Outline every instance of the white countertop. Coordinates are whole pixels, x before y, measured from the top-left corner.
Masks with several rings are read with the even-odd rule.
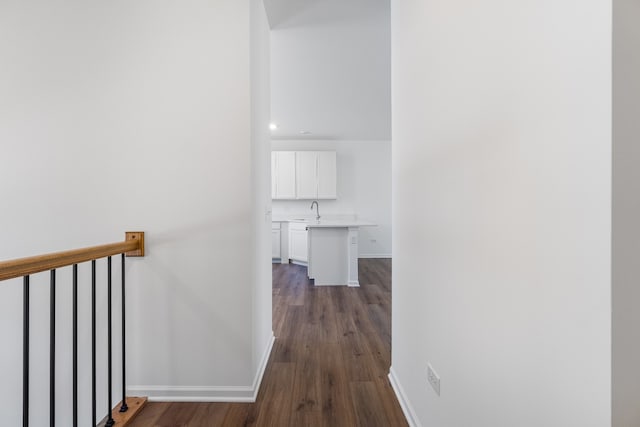
[[[276,214],[272,216],[272,222],[300,222],[313,220],[316,218],[315,217],[299,215],[300,216],[292,215],[280,215]]]
[[[345,215],[343,216],[327,216],[327,218],[321,217],[320,220],[316,220],[314,216],[310,217],[306,217],[302,215],[274,215],[272,219],[273,222],[289,222],[304,223],[310,228],[332,228],[353,227],[376,226],[378,225],[369,221],[357,219],[352,216]]]
[[[321,218],[320,220],[304,221],[308,228],[332,228],[355,227],[372,226],[376,226],[377,224],[367,221],[360,220],[334,219],[336,220],[329,219],[325,220]]]

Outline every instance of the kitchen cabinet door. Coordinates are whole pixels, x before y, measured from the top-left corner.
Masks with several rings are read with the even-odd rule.
[[[306,226],[303,224],[290,224],[289,235],[289,256],[291,260],[306,262],[308,261],[308,240]]]
[[[317,199],[337,199],[336,182],[337,169],[336,166],[336,151],[322,151],[317,153],[317,186],[318,190]]]
[[[272,152],[272,199],[296,199],[296,152],[290,151],[279,151],[277,152]]]
[[[296,191],[298,199],[317,199],[317,152],[305,151],[296,152]]]

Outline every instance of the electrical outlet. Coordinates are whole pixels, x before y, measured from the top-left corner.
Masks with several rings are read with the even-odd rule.
[[[439,397],[440,395],[440,378],[434,370],[430,364],[428,364],[427,369],[427,378],[431,386],[434,390]]]

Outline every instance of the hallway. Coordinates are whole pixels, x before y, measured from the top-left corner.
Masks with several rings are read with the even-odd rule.
[[[361,288],[333,287],[314,287],[306,277],[306,268],[295,265],[273,264],[273,326],[276,339],[256,403],[149,403],[131,425],[135,427],[150,426],[223,426],[227,427],[242,426],[407,426],[406,422],[387,378],[391,353],[391,259],[361,259],[359,265]]]

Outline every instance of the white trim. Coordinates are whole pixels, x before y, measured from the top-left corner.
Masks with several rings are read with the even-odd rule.
[[[255,402],[258,394],[263,377],[264,373],[266,370],[267,364],[275,341],[275,337],[272,330],[272,334],[270,338],[266,348],[264,352],[259,366],[254,379],[252,388],[253,392],[252,402]]]
[[[357,258],[368,259],[391,259],[393,255],[389,254],[359,254]],[[272,258],[272,263],[279,263],[286,264],[290,263],[303,266],[307,266],[308,264],[307,262],[295,260],[288,261],[281,258]]]
[[[402,410],[408,423],[410,427],[422,427],[422,424],[421,424],[404,392],[404,391],[394,370],[391,366],[388,377],[395,393]]]
[[[348,287],[360,287],[359,282],[358,280],[349,280],[347,284]]]
[[[272,335],[266,347],[258,369],[254,378],[253,384],[249,386],[181,386],[159,385],[149,385],[127,386],[128,394],[135,395],[147,396],[149,401],[164,402],[241,402],[250,403],[255,402],[275,339],[276,338]]]
[[[360,254],[359,253],[358,258],[371,259],[381,259],[392,258],[392,255],[390,254]]]

